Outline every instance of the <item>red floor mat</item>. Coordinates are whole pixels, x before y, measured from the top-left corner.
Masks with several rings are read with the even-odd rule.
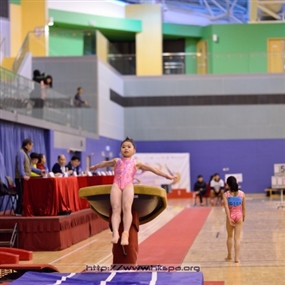
[[[193,208],[185,209],[160,229],[153,234],[139,245],[138,264],[147,264],[156,265],[158,264],[166,266],[173,265],[180,265],[183,261],[188,251],[205,222],[212,208],[200,208]]]

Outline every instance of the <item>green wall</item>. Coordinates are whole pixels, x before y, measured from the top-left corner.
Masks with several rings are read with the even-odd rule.
[[[22,5],[21,4],[21,0],[10,0],[10,4]]]
[[[267,73],[267,38],[285,38],[285,23],[280,23],[278,24],[243,24],[221,25],[214,25],[210,27],[205,27],[203,33],[203,38],[208,41],[208,49],[210,61],[209,68],[209,73],[219,74],[248,73]],[[214,42],[212,38],[213,33],[218,36],[218,41]]]
[[[200,26],[189,25],[179,24],[167,23],[163,23],[162,26],[163,32],[163,36],[166,37],[168,36],[184,38],[188,37],[199,38],[202,36],[202,27]]]
[[[201,39],[206,40],[208,45],[208,73],[213,74],[254,73],[267,73],[267,38],[285,38],[285,23],[267,24],[227,24],[213,25],[204,27],[189,25],[182,25],[167,23],[163,23],[163,37],[177,39],[181,38],[185,39],[185,52],[195,52],[197,42]],[[49,16],[54,18],[55,27],[69,29],[94,30],[98,29],[110,40],[134,40],[136,33],[141,32],[142,28],[141,21],[133,19],[124,19],[89,15],[49,9]],[[51,33],[49,46],[50,48],[50,55],[84,55],[84,39],[83,34],[80,36],[66,35],[61,38]],[[185,62],[187,74],[191,74],[196,73],[196,59],[191,56],[187,56]],[[213,34],[218,36],[218,41],[214,42],[212,38]],[[17,0],[13,0],[13,2],[19,2]],[[90,23],[95,23],[91,27]]]
[[[181,39],[181,38],[185,39],[185,48],[184,52],[187,53],[196,53],[196,47],[197,43],[202,37],[203,27],[199,26],[189,25],[178,24],[168,23],[163,23],[163,35],[164,39]],[[185,73],[188,74],[195,74],[196,72],[196,67],[197,63],[196,56],[194,55],[186,55],[185,62]]]
[[[55,29],[50,29],[49,38],[49,56],[82,56],[84,53],[84,37],[82,32],[80,31],[58,31]]]
[[[188,74],[196,74],[197,70],[197,60],[196,55],[186,55],[185,62],[185,73]],[[195,38],[186,38],[185,41],[185,53],[196,53],[196,46],[199,39]]]
[[[76,27],[79,27],[83,29],[89,29],[91,28],[101,30],[101,29],[107,31],[121,33],[119,32],[134,34],[142,31],[142,25],[140,20],[131,19],[123,18],[125,19],[101,16],[87,14],[64,11],[59,10],[49,9],[48,11],[49,17],[53,17],[54,23],[60,25],[60,24],[69,25]]]
[[[50,27],[49,48],[49,56],[81,56],[88,53],[90,54],[90,47],[92,47],[93,42],[86,37],[86,30],[93,34],[97,28],[105,36],[109,39],[117,40],[121,39],[128,40],[134,40],[137,32],[141,32],[142,27],[141,20],[115,18],[100,16],[78,13],[57,10],[49,9],[48,13],[50,18],[51,16],[54,21],[54,26]],[[94,47],[94,53],[92,50],[91,54],[95,54],[96,52]],[[85,36],[83,35],[85,30]]]

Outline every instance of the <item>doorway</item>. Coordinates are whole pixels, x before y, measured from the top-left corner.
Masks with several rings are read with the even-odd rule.
[[[89,169],[91,166],[91,156],[90,155],[86,157],[86,170],[89,171]]]
[[[285,72],[285,39],[268,39],[267,44],[267,48],[268,68],[268,73],[281,73]]]
[[[197,43],[197,74],[206,74],[208,73],[208,69],[207,50],[208,50],[207,46],[207,42],[206,40],[202,40]]]

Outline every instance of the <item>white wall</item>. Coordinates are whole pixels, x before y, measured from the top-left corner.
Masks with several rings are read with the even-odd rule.
[[[54,143],[53,147],[57,148],[62,149],[81,151],[85,151],[86,149],[86,138],[82,136],[77,136],[69,134],[63,133],[65,132],[54,131]]]
[[[72,0],[59,0],[61,1],[53,0],[47,0],[47,8],[50,9],[61,10],[71,12],[89,14],[103,16],[122,18],[125,18],[125,4],[121,2],[116,1],[102,0],[101,1],[95,0],[84,1]]]
[[[98,58],[98,111],[99,135],[104,137],[121,140],[124,139],[124,108],[115,103],[110,100],[110,89],[111,89],[120,94],[123,94],[124,88],[124,83],[122,77],[108,65],[102,62]]]
[[[22,76],[31,80],[32,80],[32,55],[29,51],[28,53],[26,53],[24,58],[21,64],[17,73],[18,73],[18,75]]]
[[[258,95],[284,94],[285,86],[285,76],[281,74],[260,74],[254,75],[244,74],[240,75],[205,75],[201,76],[183,75],[143,77],[124,76],[124,93],[118,93],[125,97],[144,97],[177,96],[201,96],[206,95],[215,97],[218,95],[232,96],[232,105],[217,105],[177,106],[150,106],[125,108],[125,127],[129,136],[134,137],[138,140],[160,141],[167,140],[192,140],[245,139],[285,139],[285,107],[284,103],[276,104],[265,104],[241,105],[235,103],[239,95]]]
[[[8,19],[0,17],[0,57],[0,64],[4,57],[9,57],[10,55],[10,22]]]

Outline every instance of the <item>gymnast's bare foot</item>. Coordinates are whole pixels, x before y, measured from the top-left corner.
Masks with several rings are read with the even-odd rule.
[[[116,244],[117,244],[120,237],[119,238],[119,233],[117,232],[113,232],[113,237],[112,235],[111,243]]]
[[[241,261],[239,259],[234,259],[236,260],[233,262],[238,263]]]
[[[229,254],[225,259],[225,261],[231,261],[232,259],[232,258]]]
[[[125,230],[122,234],[121,243],[121,245],[128,245],[129,243],[128,239],[129,237],[129,233],[126,231]]]

